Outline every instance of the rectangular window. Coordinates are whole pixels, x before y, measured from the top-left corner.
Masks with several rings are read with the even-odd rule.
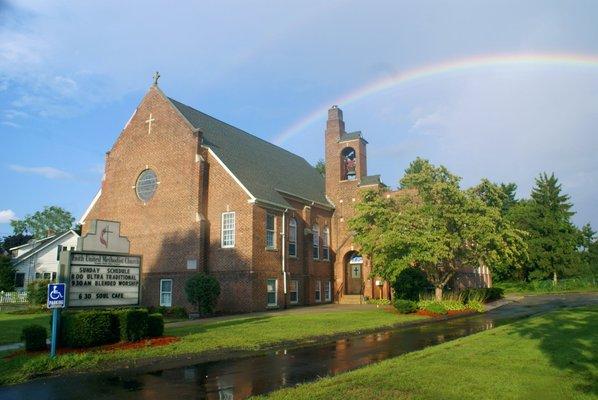
[[[172,305],[172,279],[161,279],[160,282],[160,306],[169,307],[173,306]]]
[[[329,281],[327,281],[324,288],[324,297],[325,301],[331,301],[331,282]]]
[[[289,293],[290,295],[290,303],[293,304],[297,304],[298,302],[298,281],[296,280],[291,280],[290,283]]]
[[[313,259],[317,260],[318,258],[319,260],[319,229],[317,225],[314,225],[312,229],[313,237]]]
[[[55,282],[56,280],[56,274],[57,276],[56,272],[52,272],[52,275],[51,280]]]
[[[321,281],[316,281],[315,296],[315,300],[316,302],[320,302],[321,300]]]
[[[23,273],[16,273],[15,276],[15,287],[20,288],[24,287],[25,278],[25,274]]]
[[[235,212],[226,212],[222,214],[221,248],[231,248],[235,246]]]
[[[267,282],[267,305],[270,306],[277,306],[277,280],[275,279],[268,279]]]
[[[266,217],[266,248],[271,249],[276,249],[276,241],[275,234],[276,230],[275,226],[276,216],[267,212]]]
[[[35,279],[41,279],[41,273],[37,272],[35,274]]]
[[[323,231],[322,232],[322,256],[324,260],[329,260],[329,232],[328,227],[324,227]]]
[[[289,235],[288,233],[289,245],[288,252],[290,257],[296,257],[297,255],[297,223],[295,219],[291,218],[289,222]]]
[[[51,274],[46,272],[47,273],[43,273],[43,279],[45,280],[49,280],[51,278]]]

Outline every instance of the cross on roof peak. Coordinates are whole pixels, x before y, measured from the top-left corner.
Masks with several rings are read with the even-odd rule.
[[[153,85],[156,86],[158,85],[158,80],[161,76],[158,71],[156,71],[153,76]]]

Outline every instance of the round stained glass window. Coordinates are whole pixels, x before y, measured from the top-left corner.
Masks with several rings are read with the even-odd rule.
[[[139,176],[137,180],[136,187],[136,191],[137,195],[144,203],[149,201],[153,196],[156,190],[158,184],[157,177],[156,173],[150,169],[145,169]]]

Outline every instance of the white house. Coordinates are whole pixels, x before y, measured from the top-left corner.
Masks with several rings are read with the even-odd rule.
[[[79,236],[75,231],[70,230],[60,234],[49,236],[45,238],[37,240],[33,240],[26,244],[9,249],[14,259],[11,261],[16,268],[15,287],[16,291],[22,291],[26,289],[28,283],[35,279],[48,279],[55,280],[58,269],[58,248],[75,249],[77,245],[77,240]]]

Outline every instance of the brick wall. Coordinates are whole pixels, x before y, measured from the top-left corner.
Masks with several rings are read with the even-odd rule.
[[[197,218],[200,208],[198,195],[199,189],[199,164],[196,160],[200,137],[163,96],[159,89],[152,87],[145,96],[112,148],[106,155],[105,178],[102,183],[102,193],[86,220],[99,218],[121,221],[121,234],[131,240],[131,254],[143,254],[142,277],[142,302],[148,305],[157,305],[159,301],[159,278],[164,277],[173,277],[173,303],[187,305],[182,287],[187,277],[195,271],[187,271],[187,259],[201,260],[200,227]],[[140,173],[148,167],[156,172],[159,184],[154,195],[146,204],[138,198],[134,187]],[[146,122],[151,113],[153,119],[150,133]],[[86,233],[87,225],[82,229]]]

